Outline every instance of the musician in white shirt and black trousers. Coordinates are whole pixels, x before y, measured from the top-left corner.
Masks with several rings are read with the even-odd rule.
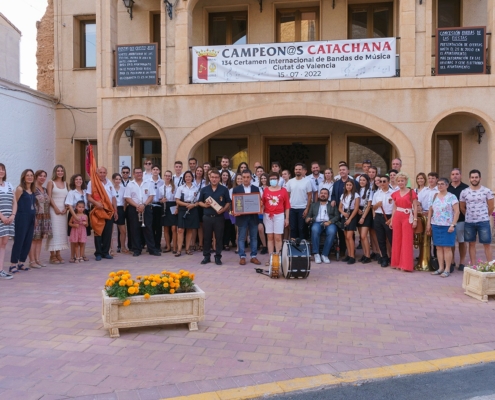
[[[151,189],[152,184],[148,181],[144,183],[142,169],[137,167],[133,172],[134,180],[127,185],[124,196],[128,205],[127,210],[127,214],[129,222],[129,233],[131,237],[131,249],[135,257],[141,255],[142,248],[141,235],[142,231],[144,238],[148,251],[152,255],[159,256],[162,254],[155,248],[152,230],[152,220],[153,218],[151,204],[154,197],[154,190]]]
[[[390,227],[391,219],[393,208],[393,200],[391,196],[394,191],[389,185],[389,177],[383,174],[380,178],[380,184],[381,188],[375,192],[372,203],[375,214],[373,225],[375,230],[381,254],[380,263],[381,267],[387,267],[390,263],[390,258],[387,253],[387,239],[392,246],[392,231]]]
[[[198,188],[193,182],[194,179],[192,171],[187,171],[183,174],[184,184],[177,188],[175,195],[176,202],[179,207],[178,218],[178,237],[177,241],[178,245],[175,257],[180,257],[184,239],[184,231],[186,231],[185,248],[187,255],[191,255],[194,253],[190,250],[190,246],[193,230],[199,229],[200,225],[197,200],[198,194]]]
[[[164,209],[163,205],[160,201],[160,197],[159,193],[160,189],[164,184],[163,180],[160,176],[160,167],[157,165],[152,165],[152,178],[150,181],[151,186],[151,190],[154,194],[152,205],[152,212],[153,216],[152,225],[152,231],[154,239],[154,246],[159,252],[161,249],[162,227],[162,217]]]

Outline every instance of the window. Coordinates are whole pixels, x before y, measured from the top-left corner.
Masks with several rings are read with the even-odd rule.
[[[461,0],[438,0],[438,28],[459,27],[461,26]]]
[[[348,33],[349,39],[381,38],[386,37],[391,37],[393,34],[393,3],[380,3],[378,4],[373,4],[351,5],[349,8],[349,16]]]
[[[304,9],[281,9],[277,10],[277,43],[288,42],[314,41],[319,40],[319,12],[318,8],[306,8]]]
[[[215,13],[209,14],[209,38],[208,45],[239,45],[247,43],[247,14],[246,10],[241,12],[235,12]]]
[[[151,42],[154,43],[158,43],[158,52],[157,56],[158,64],[161,64],[161,17],[160,13],[153,13],[152,16],[152,26],[151,35],[152,33]]]
[[[143,139],[140,141],[141,145],[140,164],[136,165],[144,165],[144,161],[148,158],[151,159],[152,163],[157,165],[161,167],[162,158],[161,155],[161,139]]]
[[[367,159],[372,160],[373,165],[377,167],[380,174],[386,173],[393,157],[393,149],[391,144],[380,136],[374,135],[376,136],[351,136],[347,137],[347,159],[351,175],[361,172],[362,161]]]
[[[80,47],[81,51],[80,60],[80,68],[92,68],[96,67],[96,20],[84,20],[80,22],[80,30],[81,32],[80,36],[81,40]]]
[[[248,162],[247,149],[248,151],[248,142],[247,138],[238,138],[236,139],[213,139],[209,140],[209,157],[208,159],[212,166],[220,168],[220,163],[223,155],[227,155],[231,161],[230,164],[231,169],[236,170],[238,166],[241,162]]]
[[[460,161],[460,134],[436,134],[434,138],[435,151],[434,152],[435,158],[434,162],[435,168],[434,170],[438,172],[440,176],[449,176],[453,168],[461,168]]]

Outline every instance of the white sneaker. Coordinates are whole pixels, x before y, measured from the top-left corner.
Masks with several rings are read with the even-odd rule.
[[[318,254],[314,254],[314,259],[316,264],[321,264],[322,261],[320,255]]]
[[[330,259],[326,256],[322,255],[322,258],[321,256],[323,263],[328,264],[332,263],[331,262]]]
[[[13,278],[13,275],[3,270],[0,270],[0,279],[6,279],[8,280]]]

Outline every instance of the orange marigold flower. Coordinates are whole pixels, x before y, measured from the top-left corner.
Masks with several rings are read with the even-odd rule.
[[[109,272],[109,277],[114,277],[115,276],[115,272],[111,272],[110,274]]]
[[[127,306],[130,305],[131,302],[130,299],[128,299],[123,302],[123,306]]]
[[[130,279],[129,278],[126,282],[127,286],[132,286],[133,285],[133,281]]]
[[[171,284],[174,280],[171,276],[168,280]]]
[[[135,287],[132,287],[132,286],[128,288],[128,293],[132,295],[133,294],[135,293]]]
[[[170,289],[170,294],[174,294],[175,292],[175,290],[174,289]]]
[[[163,287],[166,288],[170,287],[169,286],[169,284],[167,283],[163,283]]]
[[[118,276],[116,276],[113,278],[115,282],[119,281],[120,279],[120,277]]]
[[[136,276],[136,279],[139,280],[141,279],[141,276]]]
[[[154,287],[158,284],[156,282],[152,282],[151,285],[152,286]]]
[[[147,299],[151,298],[150,297],[150,295],[151,294],[148,293],[144,294],[144,298]]]
[[[109,281],[108,287],[109,286],[113,286],[114,285],[114,281]]]
[[[146,286],[150,284],[149,280],[147,280],[144,282],[144,286],[145,284]]]
[[[126,281],[122,280],[119,281],[119,286],[125,286],[126,285]]]

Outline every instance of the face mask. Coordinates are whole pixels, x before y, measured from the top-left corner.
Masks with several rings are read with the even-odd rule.
[[[273,186],[277,186],[278,182],[279,181],[275,179],[271,179],[273,180],[270,180],[270,185]]]

